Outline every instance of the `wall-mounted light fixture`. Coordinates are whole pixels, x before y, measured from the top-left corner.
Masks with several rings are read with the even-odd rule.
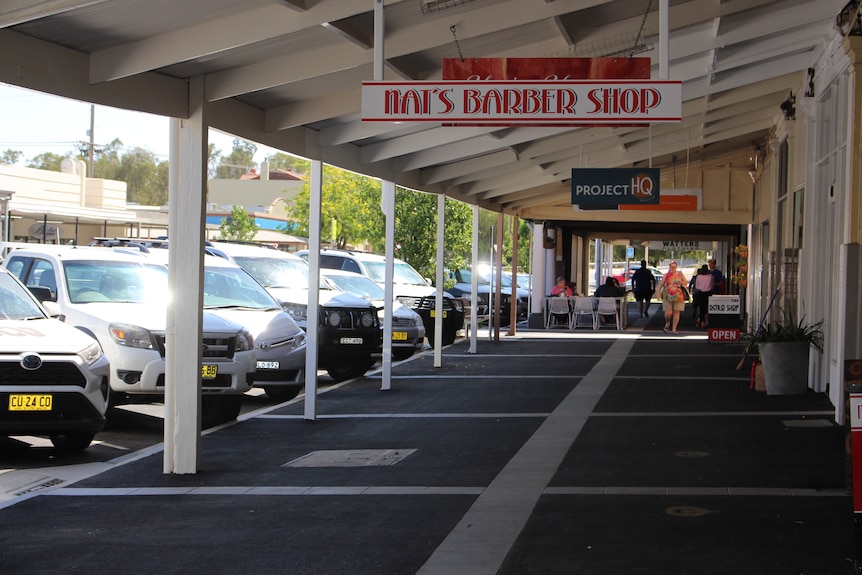
[[[787,99],[786,99],[780,104],[780,108],[783,113],[784,117],[789,120],[795,120],[795,97],[791,90]]]

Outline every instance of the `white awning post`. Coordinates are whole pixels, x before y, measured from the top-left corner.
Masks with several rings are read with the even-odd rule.
[[[545,255],[545,251],[543,240],[545,231],[543,223],[537,222],[533,223],[532,240],[532,250],[531,283],[532,299],[530,313],[543,313],[544,300],[549,290],[546,276]]]
[[[471,274],[470,319],[469,348],[468,353],[476,353],[477,349],[478,313],[477,297],[478,283],[478,277],[476,273]],[[472,224],[472,246],[471,269],[476,271],[478,264],[479,219],[479,209],[478,205],[471,205],[473,219]]]
[[[384,317],[383,342],[383,366],[381,390],[391,390],[392,334],[393,306],[394,257],[395,185],[392,181],[382,181],[382,188],[381,208],[385,216],[385,250]]]
[[[189,85],[189,119],[171,121],[171,175],[168,181],[175,186],[169,193],[169,228],[172,240],[169,255],[168,275],[170,296],[168,300],[165,360],[165,407],[163,472],[185,474],[197,473],[200,459],[201,401],[201,383],[203,303],[203,237],[205,226],[205,192],[208,145],[204,78],[199,76],[192,79]]]
[[[435,343],[434,350],[434,367],[442,367],[442,349],[443,318],[444,312],[443,308],[444,258],[445,224],[445,195],[438,193],[437,222],[436,285],[435,302],[435,328],[434,339]]]
[[[316,420],[317,375],[318,353],[319,313],[320,255],[322,178],[322,161],[312,159],[310,173],[309,221],[308,256],[309,274],[307,320],[307,335],[305,381],[304,420]]]

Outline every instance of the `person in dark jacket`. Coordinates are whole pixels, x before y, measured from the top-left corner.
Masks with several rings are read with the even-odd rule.
[[[638,304],[639,317],[650,317],[648,312],[652,296],[656,289],[656,282],[655,278],[648,268],[646,260],[641,260],[641,267],[632,274],[632,290],[635,298]]]

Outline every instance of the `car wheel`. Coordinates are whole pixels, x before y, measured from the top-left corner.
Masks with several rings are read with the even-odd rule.
[[[301,387],[264,386],[264,390],[267,396],[271,399],[278,402],[283,402],[288,401],[296,397],[300,393]]]
[[[201,424],[203,428],[211,427],[234,420],[240,414],[242,403],[242,396],[237,394],[235,395],[203,395],[201,405]]]
[[[327,368],[327,372],[335,382],[341,382],[353,378],[361,376],[372,366],[374,362],[370,364],[367,357],[357,357],[352,359],[347,363],[335,366],[331,366]]]
[[[54,447],[65,452],[79,452],[85,450],[91,443],[94,438],[95,434],[87,432],[77,432],[73,431],[67,433],[51,435],[50,440]]]

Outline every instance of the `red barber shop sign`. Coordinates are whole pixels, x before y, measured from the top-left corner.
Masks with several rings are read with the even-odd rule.
[[[631,59],[553,58],[542,59],[524,58],[482,58],[465,60],[445,59],[443,63],[443,80],[427,82],[364,82],[362,94],[362,121],[424,121],[455,125],[538,125],[542,126],[631,125],[681,121],[681,81],[649,81],[650,60],[646,58]]]

